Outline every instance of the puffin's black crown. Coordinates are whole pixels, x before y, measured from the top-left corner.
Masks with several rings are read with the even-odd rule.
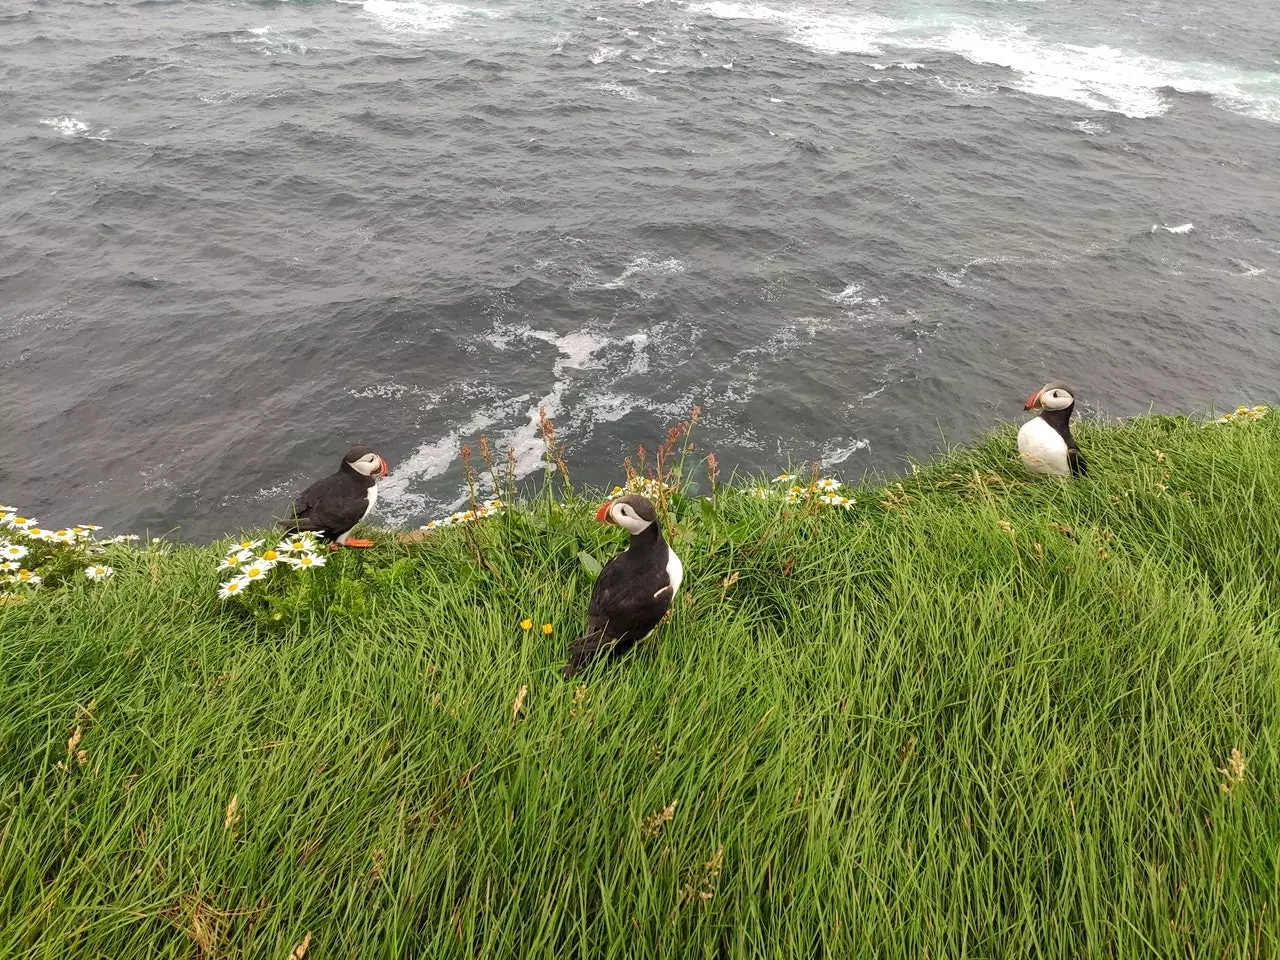
[[[348,451],[344,458],[344,463],[353,463],[364,457],[374,453],[374,451],[364,446],[355,446]]]

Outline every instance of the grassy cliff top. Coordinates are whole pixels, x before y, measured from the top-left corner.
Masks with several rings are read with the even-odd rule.
[[[621,546],[621,531],[594,523],[595,502],[538,501],[412,542],[384,533],[372,551],[346,551],[249,604],[217,599],[219,547],[111,548],[112,579],[32,591],[0,608],[0,958],[447,957],[1264,956],[1278,951],[1280,644],[1280,416],[1210,426],[1169,416],[1075,430],[1091,466],[1085,482],[1027,481],[1015,459],[1010,428],[888,485],[857,488],[851,509],[785,501],[786,483],[723,487],[713,505],[681,500],[675,540],[687,573],[671,617],[635,655],[571,683],[559,678],[566,643],[583,626],[594,566]]]

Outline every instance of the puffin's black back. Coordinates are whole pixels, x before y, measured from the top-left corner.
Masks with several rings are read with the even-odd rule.
[[[1084,476],[1087,472],[1087,464],[1071,434],[1070,427],[1070,421],[1075,405],[1074,401],[1069,406],[1056,410],[1046,409],[1040,415],[1066,442],[1068,463],[1073,476]]]
[[[365,476],[352,467],[351,463],[374,452],[364,447],[353,447],[346,455],[336,472],[306,488],[298,497],[281,523],[282,529],[292,533],[307,531],[318,532],[332,541],[353,528],[363,517],[369,506],[369,488],[377,482],[373,476]]]
[[[564,671],[565,677],[571,677],[603,653],[615,656],[623,655],[658,625],[669,608],[672,595],[667,567],[669,548],[661,534],[659,523],[655,522],[643,532],[632,536],[628,548],[610,560],[602,570],[595,583],[589,608],[587,633],[569,646],[569,662]]]

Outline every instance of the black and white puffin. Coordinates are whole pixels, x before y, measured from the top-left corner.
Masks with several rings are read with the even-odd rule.
[[[285,532],[296,533],[307,531],[320,533],[329,540],[331,551],[339,545],[350,547],[372,547],[373,541],[350,539],[347,534],[372,510],[377,498],[376,478],[387,476],[388,462],[367,447],[357,446],[348,451],[336,472],[306,488],[298,497],[281,524]]]
[[[621,526],[632,534],[627,549],[615,556],[604,566],[595,583],[588,611],[588,632],[569,645],[569,662],[564,670],[564,677],[570,678],[602,656],[622,656],[655,628],[669,609],[682,581],[683,567],[677,555],[664,540],[654,507],[647,498],[628,494],[605,503],[597,513],[597,521]]]
[[[1033,473],[1061,477],[1081,477],[1086,474],[1087,464],[1071,435],[1069,423],[1076,399],[1064,383],[1053,382],[1046,385],[1027,399],[1024,409],[1041,411],[1039,415],[1029,420],[1020,428],[1017,439],[1019,454],[1026,468]]]

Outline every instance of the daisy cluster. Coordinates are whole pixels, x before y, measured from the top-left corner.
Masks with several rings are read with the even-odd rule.
[[[784,472],[773,480],[775,484],[790,484],[785,491],[766,488],[757,488],[749,491],[748,495],[765,500],[773,499],[781,493],[785,503],[796,504],[813,502],[832,507],[851,509],[855,503],[854,498],[843,493],[843,487],[840,481],[833,478],[821,478],[807,485],[796,485],[797,475]]]
[[[36,519],[22,514],[14,507],[0,505],[0,592],[12,587],[35,588],[43,584],[52,573],[66,574],[67,570],[81,570],[84,577],[92,581],[103,581],[115,573],[111,567],[96,561],[109,545],[139,539],[133,536],[96,540],[95,533],[102,527],[88,524],[56,529],[42,527]]]
[[[674,490],[673,486],[651,477],[634,476],[628,479],[625,486],[614,486],[607,498],[612,499],[628,494],[637,494],[643,496],[652,501],[658,501],[664,493]]]
[[[273,570],[288,568],[301,572],[324,566],[327,558],[318,551],[319,535],[308,533],[286,538],[273,548],[263,549],[264,541],[249,539],[233,544],[217,569],[229,572],[230,579],[220,583],[218,597],[224,600],[246,592],[254,584],[267,580]]]
[[[433,520],[419,528],[423,530],[432,530],[442,527],[461,525],[500,513],[506,506],[500,498],[493,498],[487,500],[473,510],[459,511],[439,520]]]
[[[1249,422],[1259,420],[1269,412],[1269,408],[1264,405],[1257,405],[1251,408],[1241,405],[1234,411],[1209,421],[1205,425],[1207,426],[1237,422]]]

